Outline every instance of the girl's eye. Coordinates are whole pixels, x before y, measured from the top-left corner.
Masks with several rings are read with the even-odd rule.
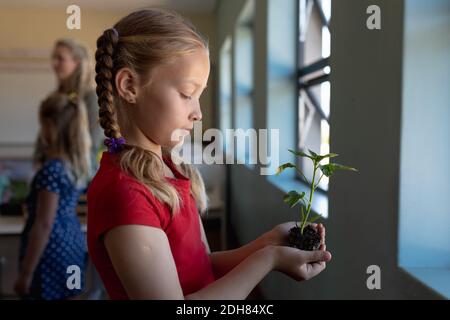
[[[182,93],[180,93],[183,98],[187,100],[191,100],[192,98],[192,96],[189,96]]]

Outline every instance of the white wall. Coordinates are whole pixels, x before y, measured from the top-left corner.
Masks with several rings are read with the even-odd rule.
[[[33,144],[38,130],[37,112],[40,102],[55,86],[54,76],[49,67],[47,71],[31,72],[21,71],[15,72],[11,71],[7,72],[0,72],[0,108],[1,112],[0,121],[0,144]]]

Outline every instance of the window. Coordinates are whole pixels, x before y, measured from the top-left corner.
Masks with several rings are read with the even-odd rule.
[[[299,39],[298,62],[299,67],[298,74],[299,88],[298,111],[298,149],[304,151],[310,149],[321,154],[329,153],[330,149],[329,141],[330,87],[329,79],[331,70],[329,64],[331,39],[329,25],[331,14],[331,0],[299,0]],[[298,165],[310,182],[313,174],[313,168],[310,160],[301,158]],[[318,188],[327,191],[328,187],[328,179],[325,175],[321,180]],[[322,163],[326,164],[326,158]]]
[[[236,94],[234,120],[235,129],[242,129],[245,133],[249,129],[253,128],[253,70],[253,50],[254,46],[253,37],[253,26],[254,4],[254,0],[249,0],[244,7],[238,19],[235,34],[235,54],[234,59],[235,91]],[[251,164],[250,158],[252,143],[256,143],[256,141],[251,141],[251,134],[248,133],[245,144],[236,144],[236,155],[239,163]]]
[[[231,86],[232,83],[231,78],[231,39],[227,38],[224,43],[221,49],[220,56],[220,122],[220,128],[223,132],[224,130],[232,128],[232,108],[231,95],[232,97]]]
[[[403,53],[403,80],[400,173],[398,260],[400,266],[409,273],[447,298],[450,298],[450,179],[450,170],[448,164],[450,160],[449,127],[450,111],[449,105],[450,97],[449,89],[450,83],[450,47],[448,27],[450,20],[450,3],[443,1],[425,1],[415,0],[405,2]]]

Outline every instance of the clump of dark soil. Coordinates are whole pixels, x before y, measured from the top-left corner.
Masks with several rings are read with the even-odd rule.
[[[320,246],[321,241],[321,237],[319,233],[315,229],[313,226],[309,225],[306,226],[303,231],[303,234],[301,234],[301,228],[297,225],[290,229],[289,234],[289,243],[291,247],[295,247],[301,250],[309,251],[318,250]]]

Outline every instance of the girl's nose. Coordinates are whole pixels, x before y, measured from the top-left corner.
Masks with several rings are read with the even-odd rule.
[[[200,111],[200,113],[193,115],[192,118],[193,121],[200,121],[202,118],[202,114]]]
[[[191,120],[194,121],[200,121],[202,118],[202,114],[199,101],[198,103],[197,101],[196,106],[194,111],[191,115]]]

